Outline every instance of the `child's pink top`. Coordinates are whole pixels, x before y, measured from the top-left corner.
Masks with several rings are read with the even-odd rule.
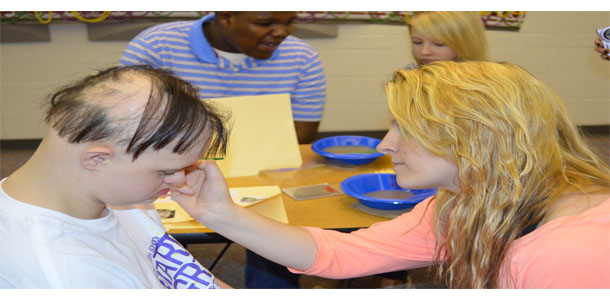
[[[599,205],[574,216],[560,217],[549,222],[514,242],[507,261],[503,268],[499,277],[499,287],[504,288],[610,288],[610,198]],[[330,230],[307,227],[319,248],[315,264],[307,270],[301,271],[288,268],[292,272],[331,278],[351,278],[393,271],[422,267],[432,264],[436,239],[433,232],[432,220],[434,205],[434,198],[428,198],[418,205],[411,211],[389,221],[377,223],[368,228],[359,230],[348,234]]]

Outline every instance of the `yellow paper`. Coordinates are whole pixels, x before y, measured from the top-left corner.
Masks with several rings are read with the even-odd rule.
[[[247,207],[261,202],[266,200],[281,193],[280,186],[257,186],[251,187],[231,188],[230,192],[233,202],[243,207]]]
[[[281,193],[280,186],[272,185],[270,186],[259,186],[232,188],[229,189],[232,200],[237,204],[243,207],[248,207],[257,204],[255,207],[248,208],[260,214],[284,223],[288,223],[287,218],[281,197],[275,197]],[[167,228],[177,228],[204,227],[195,222],[193,218],[176,202],[168,196],[159,198],[154,202],[154,207],[160,215],[162,222]],[[257,199],[257,201],[240,201],[245,197],[251,197]]]
[[[232,130],[228,142],[227,155],[224,159],[216,161],[225,177],[235,177],[256,175],[262,170],[285,168],[298,168],[303,164],[293,121],[289,94],[276,94],[274,95],[249,96],[208,99],[204,101],[211,101],[222,107],[231,111]]]
[[[283,202],[282,194],[280,194],[270,198],[270,199],[249,207],[244,208],[253,211],[261,215],[286,224],[288,223],[288,219]],[[174,223],[163,223],[164,227],[171,233],[176,231],[181,232],[196,232],[207,227],[193,220]]]

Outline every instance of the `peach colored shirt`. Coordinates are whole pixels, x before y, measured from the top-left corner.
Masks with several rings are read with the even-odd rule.
[[[506,262],[501,271],[498,284],[502,288],[610,288],[610,198],[602,203],[577,215],[560,217],[545,224],[514,242]],[[429,197],[411,211],[392,220],[375,224],[368,228],[355,231],[349,234],[316,228],[306,227],[313,237],[318,247],[318,252],[315,263],[307,270],[302,271],[288,268],[293,272],[329,278],[351,278],[386,272],[415,268],[431,265],[436,241],[433,231],[432,220],[435,199]]]

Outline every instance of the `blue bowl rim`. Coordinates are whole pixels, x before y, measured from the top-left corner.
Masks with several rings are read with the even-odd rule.
[[[312,150],[320,155],[331,158],[338,159],[347,160],[364,159],[377,158],[383,156],[384,154],[379,152],[373,153],[360,153],[340,154],[327,152],[322,150],[319,145],[323,142],[329,140],[339,138],[360,138],[368,140],[372,140],[378,143],[382,142],[379,139],[370,137],[353,135],[341,135],[337,136],[333,136],[321,139],[315,142],[311,146]]]
[[[359,194],[352,191],[351,189],[347,188],[347,184],[351,181],[359,179],[362,177],[381,176],[397,176],[393,173],[366,173],[352,176],[347,178],[341,182],[340,187],[343,192],[348,195],[362,201],[367,201],[376,203],[397,204],[395,205],[408,204],[414,204],[418,203],[427,198],[435,194],[437,190],[436,188],[426,189],[409,189],[399,188],[404,191],[410,192],[417,191],[427,191],[425,192],[421,192],[413,196],[406,199],[383,199],[370,197]]]

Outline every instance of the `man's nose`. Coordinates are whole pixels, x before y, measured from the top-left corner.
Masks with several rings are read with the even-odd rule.
[[[179,171],[174,172],[172,175],[166,177],[164,181],[167,183],[175,185],[183,184],[185,181],[185,171],[183,170]]]

